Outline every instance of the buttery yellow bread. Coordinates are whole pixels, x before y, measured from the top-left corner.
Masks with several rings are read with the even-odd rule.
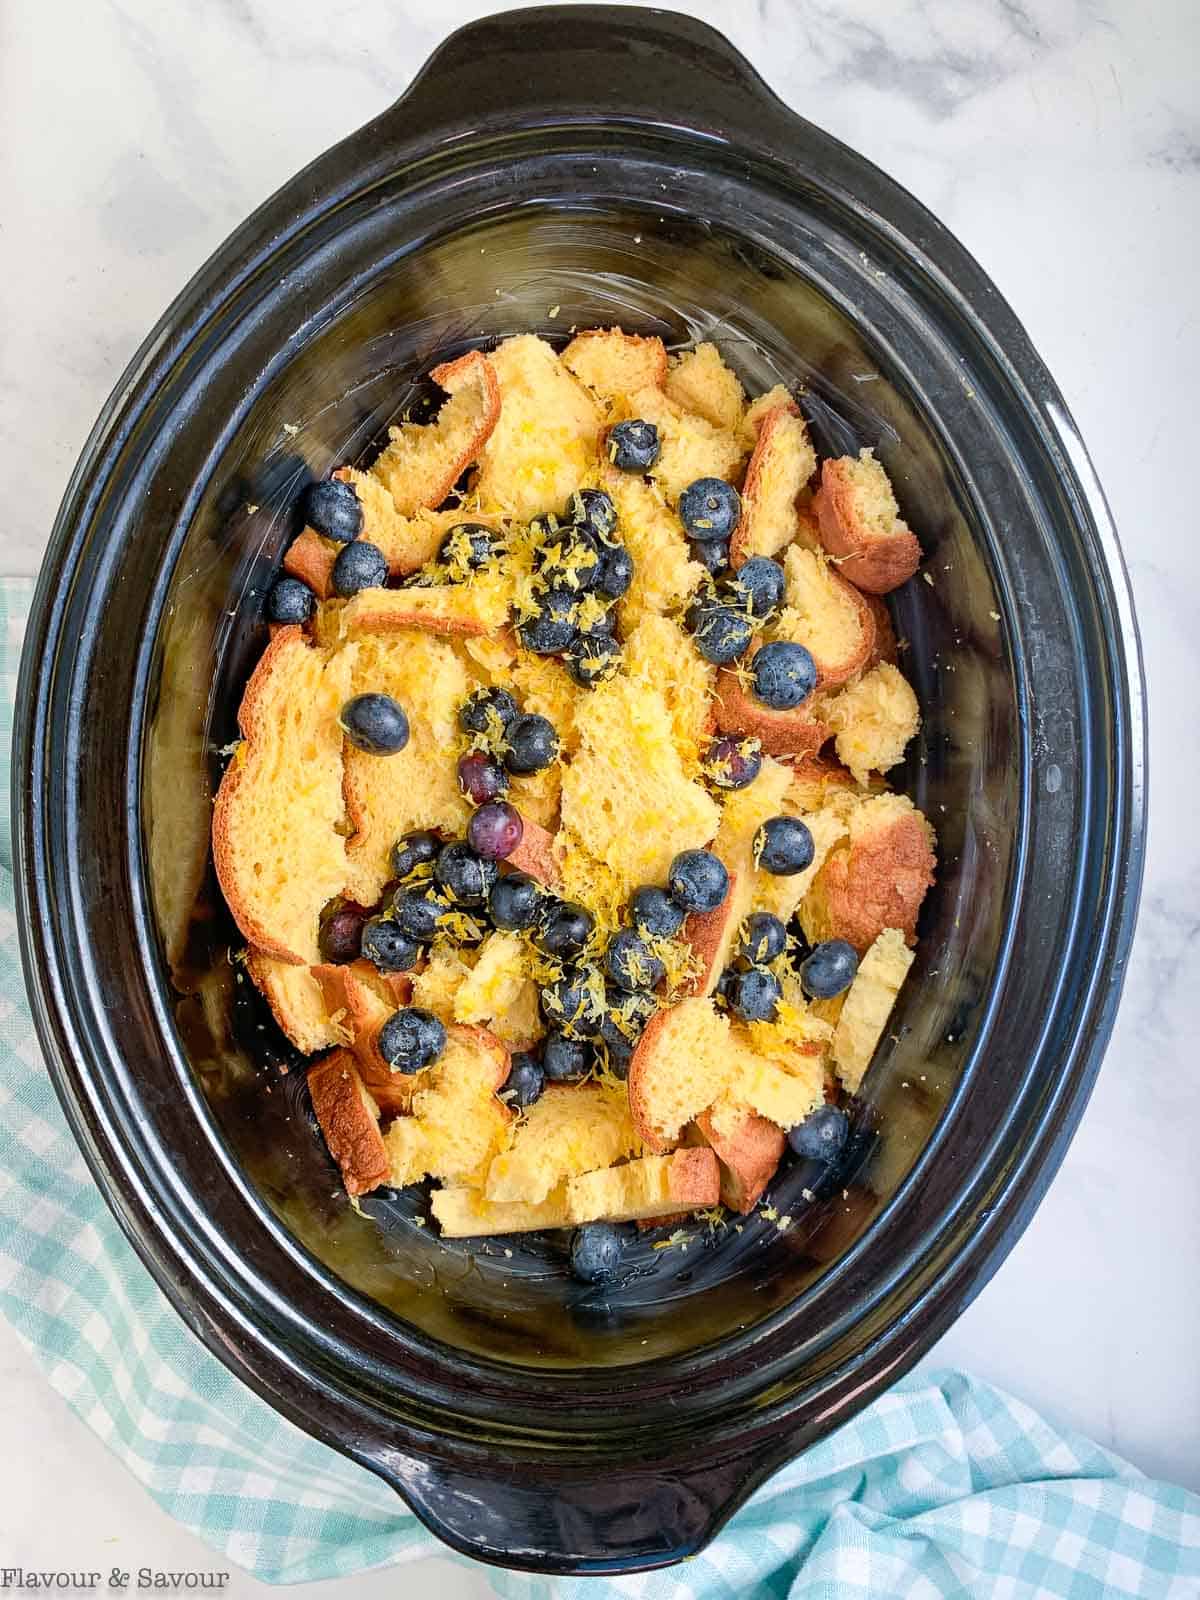
[[[871,772],[885,772],[903,760],[904,750],[920,728],[919,706],[911,686],[895,666],[882,661],[863,676],[823,702],[820,714],[834,735],[837,757],[860,783],[867,783]]]
[[[308,644],[300,628],[288,627],[275,634],[249,681],[238,713],[243,742],[235,750],[218,789],[213,818],[213,853],[221,889],[243,936],[260,951],[288,963],[311,966],[321,961],[317,942],[319,914],[328,900],[343,890],[346,874],[345,841],[338,829],[343,817],[340,711],[347,697],[354,656],[347,651],[332,658]],[[296,872],[296,841],[303,840],[304,871]]]
[[[818,670],[818,689],[828,689],[844,684],[867,666],[875,646],[876,621],[867,599],[839,574],[823,553],[814,552],[793,544],[786,550],[783,561],[786,583],[784,606],[771,627],[769,637],[801,644],[808,649]]]
[[[698,416],[717,428],[735,436],[740,428],[745,408],[745,395],[739,379],[725,363],[717,347],[711,343],[701,342],[685,353],[672,357],[662,385],[668,398],[685,412]]]
[[[647,387],[661,387],[667,375],[668,362],[667,353],[661,339],[628,334],[618,328],[589,330],[576,335],[562,352],[561,359],[564,366],[602,401],[611,402]]]
[[[362,590],[330,613],[331,632],[336,639],[350,639],[376,634],[385,635],[417,629],[449,636],[485,635],[498,630],[508,619],[510,589],[501,574],[487,571],[473,575],[470,581],[397,589],[373,588]]]
[[[720,1199],[729,1209],[744,1215],[752,1210],[778,1168],[786,1145],[785,1134],[779,1126],[736,1102],[719,1103],[716,1107],[697,1116],[695,1125],[720,1162]]]
[[[830,728],[814,712],[811,699],[790,710],[777,710],[764,705],[743,682],[743,674],[759,645],[757,641],[746,653],[740,665],[719,668],[716,678],[714,710],[715,724],[719,731],[758,738],[765,752],[777,756],[804,756],[818,753],[830,735]]]
[[[685,1127],[722,1095],[732,1075],[734,1048],[729,1021],[708,998],[692,997],[659,1011],[649,1022],[631,1059],[628,1083],[628,1098],[635,1128],[650,1151],[660,1153],[678,1143]]]
[[[456,949],[442,941],[432,947],[423,966],[412,974],[412,1004],[431,1012],[446,1024],[456,1021],[455,1010],[457,999],[463,985],[469,977],[476,957],[476,951],[469,949]]]
[[[830,850],[802,903],[799,911],[805,935],[813,943],[837,937],[848,941],[862,954],[885,929],[897,929],[907,942],[914,943],[917,916],[927,890],[935,880],[934,833],[926,819],[905,795],[886,793],[867,798],[848,814],[846,840]]]
[[[332,1014],[315,968],[283,961],[252,948],[247,953],[245,965],[247,973],[266,1000],[280,1029],[295,1047],[305,1054],[314,1054],[331,1046],[348,1044],[351,1037],[348,1023]]]
[[[410,1114],[396,1117],[383,1137],[389,1164],[388,1182],[399,1188],[429,1176],[450,1184],[478,1184],[508,1139],[512,1114],[497,1097],[510,1069],[510,1054],[497,1038],[480,1028],[452,1024],[447,1030],[447,1042],[440,1056],[420,1073],[412,1097]]]
[[[888,593],[913,576],[923,555],[918,540],[900,516],[890,479],[870,450],[862,450],[857,459],[847,456],[824,462],[814,507],[824,548],[839,564],[842,575],[862,590],[876,594]]]
[[[705,577],[705,568],[691,557],[682,524],[654,482],[606,466],[600,474],[600,486],[609,493],[617,508],[622,536],[634,564],[633,578],[627,595],[618,603],[621,636],[629,638],[646,613],[663,614],[681,608]]]
[[[474,965],[464,977],[453,998],[453,1015],[457,1021],[469,1024],[484,1024],[505,1044],[511,1046],[533,1040],[542,1032],[538,1004],[539,990],[533,979],[529,945],[515,933],[494,932],[484,940]]]
[[[471,351],[457,360],[432,369],[431,378],[450,396],[432,424],[422,426],[406,423],[389,431],[389,443],[372,467],[373,476],[389,491],[398,513],[410,517],[422,507],[435,508],[445,500],[466,468],[478,461],[496,427],[501,413],[501,389],[498,372],[492,361],[479,351]]]
[[[787,387],[778,383],[772,389],[757,397],[747,405],[738,428],[739,440],[746,455],[752,455],[758,440],[759,432],[765,417],[781,408],[786,409],[794,407],[794,399]]]
[[[662,695],[670,715],[675,746],[685,774],[693,779],[700,770],[702,755],[714,725],[712,706],[716,669],[703,659],[691,636],[672,618],[646,614],[626,637],[624,670],[631,679],[640,680]]]
[[[731,541],[729,558],[736,568],[753,556],[774,556],[797,536],[796,498],[816,469],[816,459],[800,409],[790,400],[761,418],[756,443],[747,469],[742,497],[742,514]]]
[[[515,1125],[508,1147],[493,1158],[482,1187],[488,1201],[537,1203],[545,1199],[560,1182],[612,1164],[639,1151],[641,1145],[629,1111],[628,1098],[621,1086],[599,1082],[548,1085]]]
[[[696,1148],[673,1151],[670,1155],[644,1157],[561,1182],[545,1199],[537,1203],[489,1201],[479,1190],[464,1187],[435,1189],[432,1198],[432,1211],[445,1237],[491,1236],[573,1226],[600,1220],[616,1223],[661,1220],[717,1204],[720,1192],[719,1167],[712,1150]]]
[[[741,444],[736,434],[686,410],[669,398],[663,390],[647,387],[629,395],[627,404],[630,415],[655,424],[658,431],[660,452],[650,473],[672,506],[690,484],[703,477],[717,477],[732,481],[739,474],[743,459]]]
[[[339,1166],[347,1192],[352,1196],[364,1194],[388,1181],[389,1161],[379,1129],[377,1108],[362,1083],[352,1053],[339,1049],[324,1057],[309,1069],[307,1079],[314,1111],[331,1155]]]
[[[849,1094],[857,1093],[892,1011],[897,996],[914,958],[898,929],[884,929],[863,958],[843,1005],[834,1033],[830,1053],[840,1081]]]

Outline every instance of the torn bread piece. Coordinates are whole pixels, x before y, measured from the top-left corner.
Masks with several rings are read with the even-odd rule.
[[[338,638],[351,639],[374,634],[389,634],[416,629],[449,636],[481,636],[497,632],[508,623],[512,590],[501,571],[483,569],[466,582],[392,589],[376,588],[362,590],[337,608],[330,620]]]
[[[736,569],[752,556],[773,557],[795,539],[798,530],[797,497],[815,471],[816,459],[803,418],[794,402],[790,401],[763,416],[743,487],[741,516],[730,542],[730,562]]]
[[[389,430],[389,443],[371,469],[373,477],[389,492],[397,512],[410,518],[421,508],[436,508],[448,497],[463,472],[479,460],[496,427],[501,415],[501,386],[492,360],[478,351],[471,351],[454,361],[434,368],[430,376],[450,397],[430,425],[404,423]]]
[[[668,397],[684,411],[701,417],[715,427],[735,435],[741,426],[745,407],[745,395],[738,377],[725,363],[718,348],[712,343],[702,342],[683,354],[673,357],[662,385]]]
[[[669,398],[662,390],[646,387],[628,396],[629,415],[653,423],[658,431],[660,446],[659,455],[650,473],[672,506],[690,484],[703,477],[716,477],[732,481],[739,475],[744,455],[738,437],[729,430],[715,426],[703,417],[689,412]]]
[[[746,873],[730,870],[727,891],[720,905],[710,912],[689,914],[685,919],[679,938],[690,948],[696,964],[696,972],[687,987],[687,994],[694,996],[712,996],[722,974],[735,957],[741,924],[751,909],[749,880]]]
[[[755,448],[763,421],[767,415],[782,408],[789,409],[795,407],[794,398],[785,385],[777,384],[772,389],[757,397],[748,404],[738,427],[739,440],[746,455],[751,455]]]
[[[498,423],[483,452],[472,490],[484,512],[494,510],[525,522],[538,513],[561,510],[594,467],[602,421],[601,411],[588,389],[571,374],[548,343],[534,335],[521,335],[505,340],[490,357],[499,382],[502,405]]]
[[[547,1085],[538,1099],[524,1112],[514,1129],[508,1147],[493,1158],[482,1186],[486,1199],[495,1202],[540,1203],[561,1182],[612,1164],[640,1151],[640,1141],[633,1124],[623,1086],[599,1082]]]
[[[668,365],[667,352],[660,338],[627,334],[617,326],[607,330],[599,329],[587,330],[575,336],[562,352],[561,361],[565,367],[603,401],[612,402],[646,387],[660,388],[666,378]]]
[[[824,555],[793,545],[784,554],[785,589],[784,604],[769,630],[769,638],[802,644],[810,652],[818,672],[818,691],[841,686],[867,666],[875,647],[876,621],[868,599],[842,577]]]
[[[731,1210],[743,1215],[751,1212],[782,1161],[787,1138],[780,1127],[735,1101],[725,1100],[696,1117],[696,1127],[720,1162],[720,1200]]]
[[[833,733],[837,755],[858,782],[866,784],[873,772],[883,773],[901,762],[907,745],[920,729],[920,713],[915,693],[905,677],[896,667],[883,661],[835,695],[822,700],[820,715]]]
[[[875,626],[875,637],[871,653],[864,670],[869,671],[881,663],[897,666],[899,657],[899,647],[892,620],[886,601],[881,596],[859,591],[871,610]]]
[[[266,1000],[282,1032],[299,1051],[309,1056],[329,1047],[350,1043],[350,1032],[346,1023],[331,1013],[315,968],[283,961],[251,947],[247,952],[245,964],[248,974]]]
[[[458,1022],[484,1024],[506,1044],[532,1039],[540,1032],[537,985],[532,982],[528,945],[517,934],[506,932],[493,932],[482,942],[474,965],[462,981],[453,998],[453,1015]]]
[[[686,774],[693,778],[700,772],[702,755],[713,728],[714,667],[702,657],[692,637],[674,619],[646,613],[629,634],[625,643],[624,670],[630,678],[642,680],[663,694],[671,719],[676,749]]]
[[[454,1024],[448,1027],[446,1044],[440,1056],[419,1074],[408,1115],[398,1116],[383,1136],[389,1162],[389,1182],[396,1187],[403,1187],[429,1176],[451,1184],[480,1184],[495,1156],[507,1144],[512,1114],[497,1097],[510,1071],[510,1053],[497,1038],[482,1028]]]
[[[864,591],[877,594],[889,593],[914,575],[923,556],[918,539],[900,516],[890,479],[870,449],[863,449],[856,460],[852,455],[824,462],[814,506],[825,550],[838,561],[843,576]]]
[[[813,697],[791,710],[776,710],[764,704],[743,681],[743,675],[760,645],[757,641],[738,667],[722,667],[717,671],[714,710],[716,727],[723,732],[758,738],[765,752],[778,757],[816,755],[829,738],[831,731],[815,710]]]
[[[353,1197],[366,1193],[389,1181],[389,1162],[379,1127],[378,1110],[362,1083],[352,1053],[339,1048],[308,1069],[307,1080],[314,1111],[331,1155],[340,1169],[347,1193]]]
[[[647,479],[608,467],[601,472],[600,485],[609,493],[617,509],[622,540],[634,562],[633,580],[625,597],[618,604],[621,637],[628,638],[646,614],[663,614],[681,607],[704,579],[706,569],[691,557],[683,526],[675,512],[667,505],[660,489]]]
[[[305,583],[321,602],[333,596],[332,572],[340,546],[333,541],[323,537],[310,527],[306,527],[292,542],[285,553],[282,563],[283,572]]]
[[[499,1203],[488,1200],[480,1189],[463,1186],[433,1189],[430,1208],[444,1238],[490,1237],[570,1227],[571,1219],[567,1201],[567,1186],[565,1182],[559,1184],[546,1198],[536,1203],[516,1202]]]
[[[865,795],[849,771],[837,761],[826,755],[796,757],[788,761],[792,776],[787,793],[788,809],[795,815],[802,815],[829,805],[841,806],[847,813]]]
[[[244,742],[236,748],[219,787],[213,814],[213,854],[221,889],[243,936],[263,953],[297,965],[319,965],[318,920],[323,906],[343,889],[346,875],[345,841],[338,829],[343,817],[340,711],[350,695],[351,651],[330,658],[307,643],[300,627],[286,627],[273,637],[249,680],[238,715]]]
[[[661,1153],[679,1143],[684,1128],[723,1095],[735,1066],[730,1024],[709,998],[693,997],[659,1011],[649,1022],[631,1060],[628,1082],[628,1098],[634,1125],[650,1151]]]
[[[857,1093],[887,1024],[897,997],[914,959],[912,951],[906,947],[903,935],[897,929],[885,929],[871,945],[846,996],[834,1033],[830,1054],[842,1085],[850,1095]]]
[[[378,1050],[379,1031],[401,1005],[406,1005],[411,997],[411,981],[405,973],[385,978],[366,959],[343,965],[327,964],[312,970],[330,1010],[348,1030],[361,1079],[372,1096],[381,1115],[388,1116],[409,1111],[417,1077],[394,1071]]]
[[[926,892],[935,880],[935,841],[933,829],[907,796],[884,792],[868,798],[849,813],[846,840],[830,851],[801,905],[800,916],[806,938],[813,944],[832,938],[844,938],[863,954],[884,929],[896,929],[910,943],[915,942],[917,917]]]

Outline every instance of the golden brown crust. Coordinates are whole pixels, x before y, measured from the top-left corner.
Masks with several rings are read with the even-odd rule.
[[[876,621],[874,612],[865,595],[839,573],[831,571],[829,575],[835,586],[841,591],[857,613],[859,625],[859,644],[852,654],[839,662],[825,662],[813,655],[819,674],[818,689],[828,689],[840,686],[859,673],[865,670],[872,661],[876,637]]]
[[[496,1093],[501,1089],[508,1078],[511,1066],[511,1055],[506,1045],[490,1030],[477,1025],[453,1024],[448,1028],[448,1033],[465,1041],[473,1042],[480,1053],[490,1059],[493,1069],[492,1093]]]
[[[310,1054],[346,1041],[346,1035],[340,1024],[334,1021],[316,968],[309,968],[302,978],[302,968],[293,963],[281,963],[251,946],[246,953],[245,967],[251,979],[266,1001],[281,1031],[303,1053]],[[299,995],[294,991],[297,980],[301,986]],[[284,975],[291,975],[290,983]]]
[[[758,422],[756,443],[748,464],[742,491],[742,514],[730,542],[730,563],[735,569],[740,567],[752,552],[754,527],[763,480],[769,467],[771,451],[785,416],[800,416],[799,406],[792,400],[788,400],[767,412]]]
[[[344,1021],[351,1034],[351,1044],[361,1077],[385,1116],[408,1112],[416,1079],[392,1070],[377,1048],[380,1029],[404,1000],[399,1000],[390,984],[381,979],[369,962],[361,960],[347,965],[326,965],[313,969],[331,1012],[344,1011]],[[404,980],[410,996],[412,985]]]
[[[713,1113],[708,1110],[696,1118],[696,1125],[721,1163],[721,1201],[730,1209],[744,1215],[751,1211],[776,1171],[783,1156],[786,1141],[783,1131],[775,1124],[747,1109],[732,1130],[718,1132],[714,1125]]]
[[[335,1050],[308,1070],[307,1080],[314,1110],[331,1154],[341,1170],[347,1192],[353,1196],[364,1194],[387,1182],[389,1162],[377,1121],[364,1100],[353,1056],[346,1050]]]
[[[284,571],[308,585],[322,602],[332,596],[332,573],[337,554],[335,545],[307,526],[292,543],[284,557],[282,565]]]
[[[481,414],[475,431],[458,456],[439,479],[431,484],[420,502],[432,510],[445,500],[464,471],[478,459],[494,430],[500,414],[501,396],[498,378],[490,360],[480,351],[472,350],[451,362],[441,364],[431,370],[430,377],[447,393],[453,395],[470,383],[477,383],[481,391]]]
[[[819,904],[823,937],[847,939],[862,956],[885,928],[899,929],[909,946],[916,943],[916,919],[928,888],[934,883],[935,858],[929,825],[921,813],[913,809],[882,827],[864,832],[848,846],[835,849],[824,863],[809,892]]]
[[[525,873],[549,888],[560,888],[563,882],[560,864],[554,850],[554,835],[537,823],[523,817],[523,832],[520,844],[507,858],[507,864],[515,869]]]
[[[672,1202],[677,1202],[684,1212],[717,1205],[720,1192],[719,1167],[712,1151],[701,1147],[677,1149],[672,1157],[669,1173],[669,1191]]]
[[[631,1115],[636,1129],[647,1149],[660,1155],[672,1148],[672,1142],[659,1137],[651,1121],[647,1098],[647,1077],[652,1075],[659,1039],[669,1026],[670,1008],[658,1012],[650,1019],[631,1057],[627,1085]]]
[[[405,604],[405,591],[381,590],[363,591],[350,603],[356,607],[351,626],[353,635],[385,635],[415,629],[447,636],[470,637],[483,636],[488,630],[484,622],[466,615],[449,615],[412,608]],[[428,595],[431,590],[417,591]]]
[[[744,689],[736,672],[730,667],[718,669],[714,709],[716,725],[720,731],[758,738],[765,752],[775,756],[793,756],[816,755],[830,736],[830,730],[803,705],[787,711],[774,710],[757,701]]]
[[[740,920],[742,898],[739,892],[739,875],[730,871],[727,892],[720,905],[710,912],[688,914],[681,930],[681,938],[688,943],[699,965],[699,972],[684,992],[690,995],[707,995],[712,993],[723,969],[736,929],[730,925]]]
[[[859,589],[874,594],[886,594],[911,578],[918,568],[922,555],[918,540],[911,530],[902,526],[889,533],[880,535],[862,524],[854,509],[854,487],[849,470],[854,464],[853,458],[845,457],[824,462],[820,485],[813,503],[825,551],[838,561],[843,575]]]
[[[870,655],[863,668],[864,673],[870,671],[882,662],[894,665],[898,663],[898,645],[890,613],[885,601],[878,595],[857,591],[871,612],[874,622],[874,637]]]

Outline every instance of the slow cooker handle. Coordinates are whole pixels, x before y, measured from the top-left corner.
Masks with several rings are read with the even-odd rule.
[[[403,141],[410,129],[424,147],[443,130],[451,139],[457,129],[476,137],[482,128],[631,118],[643,123],[681,126],[766,153],[807,124],[776,97],[746,58],[724,36],[706,24],[677,13],[639,7],[571,4],[505,12],[473,22],[454,33],[434,52],[405,93],[373,126]]]

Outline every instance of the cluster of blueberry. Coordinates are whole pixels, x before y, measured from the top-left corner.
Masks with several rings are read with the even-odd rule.
[[[535,611],[518,624],[517,633],[525,647],[537,654],[561,656],[575,681],[586,687],[612,676],[620,662],[620,645],[613,631],[613,605],[628,592],[634,571],[633,560],[617,536],[617,511],[610,497],[599,489],[585,489],[575,492],[560,518],[551,513],[535,518],[528,527],[534,541]],[[600,603],[589,623],[584,620],[581,604],[588,595]]]
[[[788,946],[788,934],[782,921],[771,913],[759,911],[746,917],[736,959],[720,976],[714,998],[745,1022],[767,1022],[775,1020],[783,985],[772,967]],[[853,947],[844,940],[832,939],[805,950],[796,968],[803,991],[809,999],[831,999],[845,991],[857,973],[858,957]]]
[[[518,810],[504,798],[511,775],[529,775],[545,769],[558,757],[559,741],[551,722],[541,715],[523,713],[515,698],[505,689],[491,688],[476,690],[459,710],[459,724],[476,745],[459,758],[457,773],[460,789],[477,807],[468,824],[467,843],[481,858],[493,861],[505,860],[517,849],[524,835],[524,825]]]

